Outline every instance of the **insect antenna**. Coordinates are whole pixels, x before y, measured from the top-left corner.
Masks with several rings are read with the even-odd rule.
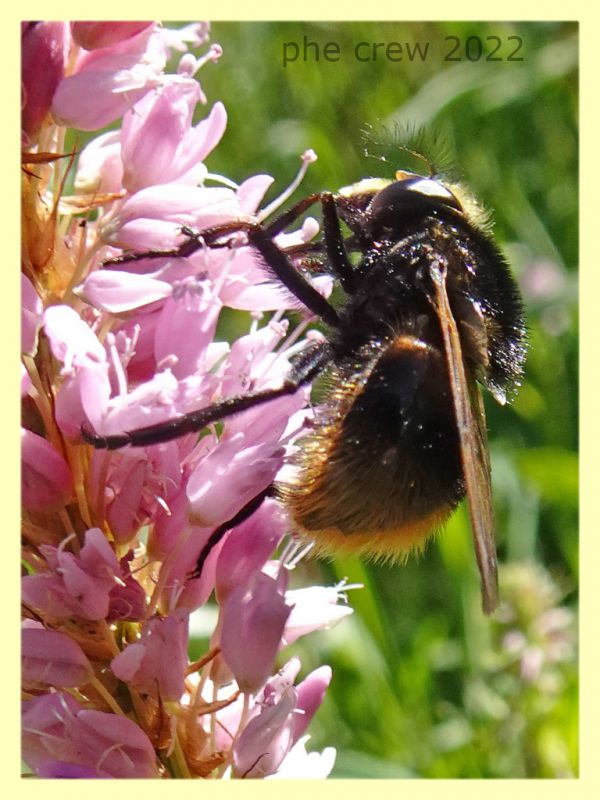
[[[452,170],[452,157],[447,143],[437,131],[433,133],[424,127],[392,120],[390,124],[381,122],[376,125],[367,124],[362,128],[361,135],[365,146],[364,151],[365,156],[391,165],[394,172],[398,167],[399,152],[408,156],[420,165],[427,177],[434,178],[443,174],[445,178],[454,177],[449,175]]]

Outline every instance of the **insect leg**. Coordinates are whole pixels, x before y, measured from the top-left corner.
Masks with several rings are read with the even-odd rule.
[[[339,280],[346,294],[353,294],[355,290],[355,274],[348,257],[344,239],[340,226],[340,222],[334,196],[330,193],[323,193],[321,197],[323,212],[324,238],[327,255],[335,275]]]
[[[290,291],[297,298],[310,310],[328,324],[335,328],[340,322],[336,311],[328,302],[303,276],[295,267],[289,257],[274,242],[268,229],[257,223],[244,220],[238,220],[232,222],[220,224],[197,233],[187,228],[183,229],[188,239],[177,248],[170,250],[151,250],[144,253],[130,253],[106,261],[104,265],[118,265],[147,258],[188,257],[204,246],[213,247],[230,247],[231,241],[218,241],[230,234],[245,232],[249,242],[261,255],[269,268]]]
[[[270,484],[267,488],[253,498],[233,517],[216,528],[212,533],[200,551],[195,568],[189,579],[194,579],[200,577],[205,562],[213,548],[229,530],[239,525],[251,516],[262,504],[267,497],[274,496],[275,492],[274,484]],[[292,377],[296,376],[296,380],[301,380],[300,376],[312,376],[323,368],[323,352],[328,353],[328,348],[321,345],[300,355],[295,362]],[[306,378],[301,382],[306,382]]]
[[[306,197],[281,215],[265,228],[268,235],[272,238],[298,219],[300,215],[316,202],[321,202],[323,213],[323,225],[325,246],[327,255],[334,273],[339,280],[346,293],[352,293],[354,288],[354,279],[353,270],[348,258],[342,233],[334,195],[329,192],[321,192]]]
[[[310,206],[318,202],[322,199],[323,193],[314,193],[299,201],[291,208],[284,212],[265,227],[267,233],[271,238],[280,233],[291,224],[297,220]]]
[[[205,543],[200,552],[194,570],[188,579],[192,580],[200,577],[206,560],[213,548],[223,537],[228,531],[246,521],[262,504],[266,498],[274,495],[274,487],[271,483],[267,488],[253,498],[229,520],[221,524],[214,530]]]
[[[215,404],[176,418],[121,434],[102,436],[82,428],[82,436],[85,441],[100,449],[118,449],[127,445],[138,446],[146,446],[170,441],[189,433],[200,431],[209,424],[286,395],[293,394],[304,384],[309,382],[331,361],[331,353],[328,344],[324,343],[315,346],[301,355],[295,363],[290,374],[280,387],[234,396]]]
[[[187,226],[182,226],[181,231],[186,237],[185,241],[177,247],[168,249],[158,249],[135,252],[126,252],[120,255],[104,260],[103,266],[115,266],[147,259],[176,258],[183,258],[192,255],[204,246],[213,247],[232,247],[231,241],[225,240],[219,243],[219,239],[246,230],[250,223],[246,221],[233,220],[228,222],[215,225],[198,232]]]
[[[322,319],[326,323],[336,328],[339,324],[339,318],[335,309],[303,276],[295,267],[284,251],[279,248],[265,229],[261,225],[253,224],[246,227],[248,238],[250,242],[259,252],[270,269],[289,290],[311,311]]]

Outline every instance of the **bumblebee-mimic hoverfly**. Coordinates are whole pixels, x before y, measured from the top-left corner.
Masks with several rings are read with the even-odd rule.
[[[176,250],[122,255],[117,261],[169,256],[186,257],[200,248],[233,246],[233,234],[246,233],[245,244],[258,251],[268,271],[324,322],[330,336],[297,356],[288,378],[281,387],[240,395],[175,419],[119,435],[104,437],[84,431],[85,439],[98,447],[141,446],[169,440],[296,390],[325,372],[330,389],[309,434],[300,442],[294,477],[273,490],[287,504],[296,534],[314,541],[318,553],[349,551],[396,559],[422,546],[428,536],[439,528],[466,494],[486,613],[497,605],[497,576],[489,461],[484,410],[478,384],[485,386],[497,401],[503,404],[521,380],[525,351],[525,330],[520,293],[479,206],[462,186],[400,170],[393,180],[365,179],[334,194],[325,191],[308,196],[267,226],[245,220],[218,225],[198,233],[186,229],[188,240]],[[283,251],[273,239],[315,203],[321,203],[323,218],[322,235],[316,242]],[[333,305],[315,290],[305,275],[316,262],[333,273],[345,294],[344,302]],[[216,531],[198,559],[197,576],[210,546],[258,507],[269,488]]]

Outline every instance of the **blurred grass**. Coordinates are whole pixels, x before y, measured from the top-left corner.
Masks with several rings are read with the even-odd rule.
[[[370,174],[385,174],[390,167],[364,158],[360,131],[367,123],[414,123],[439,133],[449,145],[460,173],[494,215],[496,236],[508,255],[526,296],[530,349],[524,385],[515,403],[502,409],[487,401],[504,609],[494,621],[483,618],[467,519],[463,508],[424,555],[404,566],[388,567],[347,560],[328,563],[307,562],[294,577],[299,584],[348,579],[365,584],[348,598],[357,613],[335,629],[301,639],[293,649],[302,659],[304,673],[324,662],[332,665],[335,676],[326,699],[312,725],[311,747],[337,746],[336,777],[563,777],[577,774],[577,669],[574,643],[577,576],[577,407],[577,271],[578,249],[577,26],[573,23],[213,23],[212,39],[225,49],[220,63],[204,67],[199,77],[210,102],[222,99],[230,118],[225,139],[207,161],[208,169],[239,181],[259,171],[276,176],[272,197],[294,177],[302,150],[313,147],[320,159],[311,167],[299,194],[346,185]],[[351,53],[358,42],[430,42],[427,60],[359,63]],[[302,36],[321,45],[338,42],[341,53],[338,63],[300,61],[282,66],[283,43],[302,42]],[[454,40],[476,35],[484,42],[484,57],[477,61],[445,62]],[[522,38],[521,62],[488,62],[485,57],[500,36],[504,57],[515,47],[510,35]],[[228,323],[242,331],[246,323],[232,317]]]

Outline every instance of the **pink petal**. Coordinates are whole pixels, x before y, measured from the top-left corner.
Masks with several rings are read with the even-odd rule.
[[[76,612],[71,603],[71,599],[58,575],[50,573],[37,574],[24,576],[21,581],[21,600],[30,607],[52,618],[59,619],[67,617]]]
[[[122,188],[123,168],[122,166],[120,136],[118,131],[110,131],[96,137],[84,148],[79,157],[74,185],[77,193],[100,193],[119,192]]]
[[[221,102],[217,102],[213,106],[207,118],[201,121],[193,130],[193,147],[191,144],[186,148],[188,151],[188,158],[191,163],[194,160],[203,161],[216,146],[221,139],[225,131],[227,123],[227,114],[224,106]]]
[[[155,374],[153,378],[145,383],[140,385],[124,396],[116,396],[110,400],[108,410],[99,424],[95,425],[96,430],[103,434],[121,433],[125,431],[132,430],[163,421],[169,418],[176,416],[179,410],[177,403],[179,388],[176,380],[169,369]]]
[[[297,687],[298,696],[296,707],[304,713],[294,715],[293,739],[295,743],[305,732],[314,715],[322,703],[326,691],[331,681],[332,671],[329,666],[323,665],[310,673]]]
[[[264,707],[259,715],[250,721],[234,744],[233,763],[233,775],[238,778],[260,778],[275,773],[287,754],[292,744],[293,713],[295,705],[296,693],[290,686],[276,705]]]
[[[167,83],[158,94],[148,95],[141,100],[124,117],[121,136],[124,171],[124,185],[132,194],[147,186],[171,182],[177,179],[182,171],[177,163],[178,151],[185,137],[191,130],[191,122],[194,109],[201,96],[201,91],[198,83],[192,80]]]
[[[144,617],[146,605],[146,592],[129,571],[129,563],[133,556],[133,550],[128,555],[121,559],[119,563],[121,574],[121,581],[115,584],[111,590],[109,596],[110,607],[107,617],[107,622],[118,621],[139,621]]]
[[[77,749],[68,732],[74,721],[75,715],[82,706],[68,693],[62,692],[41,695],[23,703],[22,726],[22,751],[25,762],[34,770],[52,760],[61,760],[68,763],[77,762]]]
[[[165,52],[158,32],[151,25],[136,35],[109,47],[87,52],[78,61],[76,73],[62,80],[55,93],[52,105],[52,113],[58,123],[83,130],[94,130],[104,127],[120,117],[147,92],[159,84],[165,63]],[[90,97],[94,97],[94,103],[89,102]]]
[[[130,644],[111,661],[111,668],[114,674],[122,681],[129,683],[133,681],[137,672],[142,666],[145,656],[146,649],[143,644],[137,642]]]
[[[234,193],[229,189],[197,187],[170,183],[144,188],[124,201],[118,215],[102,234],[106,242],[120,247],[140,250],[172,248],[186,240],[181,233],[181,226],[186,225],[196,230],[201,230],[215,224],[232,220],[239,216],[239,207]]]
[[[49,111],[56,90],[63,77],[70,40],[67,22],[36,22],[28,24],[24,30],[21,43],[22,60],[21,65],[21,75],[23,95],[22,116],[22,128],[28,139],[30,144],[35,142],[41,126]]]
[[[292,644],[300,637],[316,630],[328,629],[345,617],[353,613],[353,609],[347,605],[338,603],[341,593],[334,587],[326,587],[314,586],[287,592],[287,600],[295,606],[287,623],[284,638],[286,645]]]
[[[176,356],[176,363],[172,366],[173,374],[180,379],[197,372],[201,365],[207,347],[213,340],[221,308],[220,300],[212,292],[209,282],[190,279],[175,287],[172,297],[165,302],[157,324],[155,336],[155,359],[158,364],[170,356]]]
[[[70,499],[73,489],[71,470],[63,458],[48,441],[28,430],[22,428],[21,445],[22,469],[22,501],[25,507],[34,511],[49,513],[62,508]]]
[[[98,429],[107,410],[111,389],[108,377],[108,367],[106,363],[98,364],[90,363],[81,367],[74,376],[67,378],[61,387],[56,398],[55,411],[57,423],[63,432],[70,438],[79,439],[82,424],[86,423],[94,429]]]
[[[221,608],[222,621],[221,642],[221,651],[224,659],[232,671],[241,690],[250,693],[257,691],[264,683],[271,672],[286,621],[292,608],[286,605],[284,598],[278,589],[276,581],[261,572],[255,572],[246,583],[235,588],[227,597]]]
[[[85,542],[80,552],[80,558],[83,565],[88,569],[101,577],[104,576],[108,581],[108,585],[112,585],[114,576],[118,575],[120,570],[119,563],[113,550],[102,531],[98,528],[91,528],[85,532]]]
[[[21,272],[21,352],[31,355],[35,355],[37,348],[37,344],[38,332],[42,324],[43,305],[41,300],[29,279]]]
[[[215,585],[215,570],[217,561],[228,534],[216,545],[212,547],[209,554],[204,563],[200,577],[194,580],[188,580],[195,567],[202,548],[212,533],[214,529],[191,526],[191,534],[187,540],[186,545],[169,563],[169,585],[164,593],[165,599],[183,609],[194,610],[204,605],[210,597]]]
[[[105,71],[85,72],[69,76],[61,81],[54,95],[52,110],[54,118],[59,125],[87,131],[99,130],[121,117],[137,101],[158,84],[158,76],[147,70],[140,70],[137,76],[133,72],[128,75],[124,82],[116,67]],[[90,96],[94,97],[94,103],[89,102]],[[129,84],[125,92],[125,83]]]
[[[82,569],[77,559],[73,554],[64,552],[61,556],[60,563],[65,589],[69,596],[73,607],[77,608],[77,614],[85,619],[96,620],[105,618],[108,612],[108,588],[103,582]]]
[[[85,709],[77,713],[72,735],[83,763],[90,764],[106,772],[114,778],[142,778],[157,777],[156,756],[151,743],[147,736],[132,720],[120,715]]]
[[[335,763],[336,751],[334,747],[327,747],[320,753],[316,751],[308,753],[306,749],[306,744],[310,737],[306,736],[296,742],[282,762],[276,773],[266,777],[267,780],[276,779],[324,779],[329,776]]]
[[[171,294],[172,290],[171,286],[165,282],[144,276],[122,271],[103,269],[91,273],[77,292],[85,301],[98,308],[116,314],[139,308],[167,297]]]
[[[156,24],[152,22],[139,22],[71,22],[70,26],[74,41],[81,47],[87,50],[93,50],[110,46],[136,35],[145,29]]]
[[[90,328],[73,309],[65,305],[57,305],[47,308],[44,315],[44,326],[45,332],[49,339],[53,354],[60,361],[69,369],[74,365],[82,365],[88,362],[102,363],[107,359],[104,348]]]
[[[269,441],[256,445],[249,443],[247,437],[240,433],[227,440],[221,442],[215,450],[202,460],[190,476],[187,487],[187,493],[190,504],[190,512],[195,523],[205,526],[216,526],[231,518],[253,498],[266,488],[273,480],[283,462],[284,451],[277,441],[273,442]]]
[[[112,660],[111,667],[115,675],[141,691],[166,701],[179,700],[183,694],[185,672],[188,662],[187,655],[189,612],[184,609],[176,609],[164,618],[155,617],[145,622],[140,640],[134,644],[129,646]],[[133,653],[128,652],[133,649]]]
[[[232,530],[222,549],[217,562],[216,579],[217,596],[219,603],[223,603],[226,597],[252,573],[261,569],[278,544],[285,532],[286,517],[279,504],[271,500],[265,500],[261,506],[248,520]]]
[[[22,630],[22,678],[28,683],[44,683],[56,687],[73,687],[85,685],[93,678],[93,670],[87,658],[77,643],[64,633],[41,629],[26,629]]]
[[[147,460],[143,451],[138,456],[134,450],[133,454],[127,453],[120,466],[119,472],[118,489],[113,500],[106,505],[106,517],[117,544],[124,544],[134,537],[146,515],[143,510],[144,500],[143,493],[147,483]],[[114,479],[111,475],[111,485],[114,485]]]
[[[270,187],[274,182],[274,177],[264,174],[258,174],[246,179],[239,187],[237,191],[237,196],[240,207],[243,212],[249,214],[256,212],[264,196]]]

